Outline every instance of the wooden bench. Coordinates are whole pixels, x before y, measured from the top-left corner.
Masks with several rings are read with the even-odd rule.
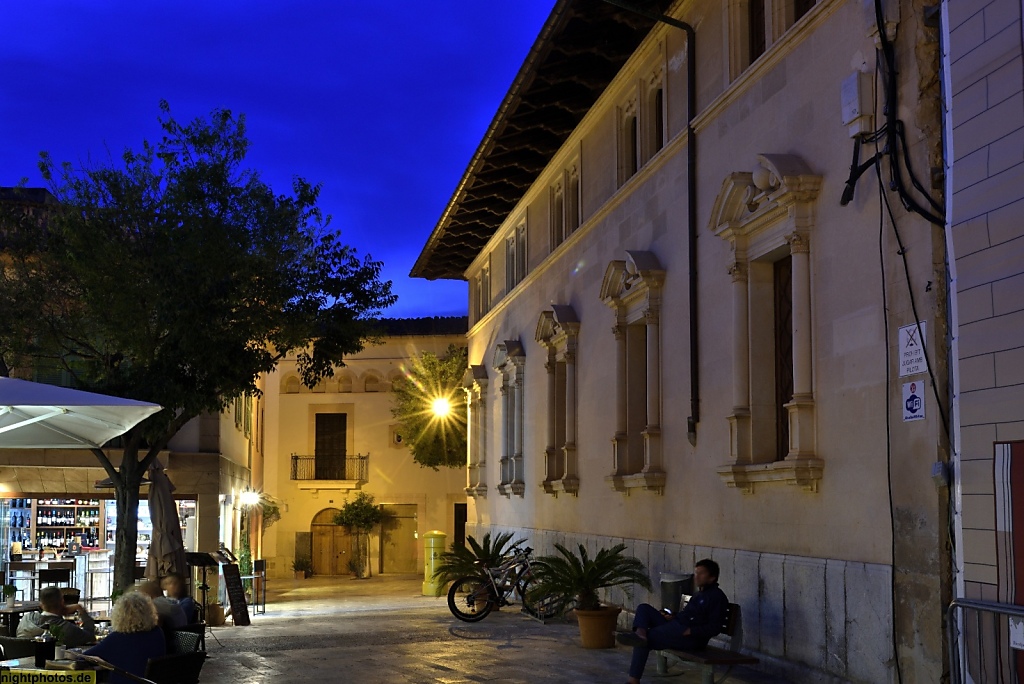
[[[721,633],[717,638],[727,637],[729,648],[725,649],[709,646],[705,649],[698,651],[667,649],[656,651],[658,673],[663,674],[667,673],[669,659],[701,665],[701,684],[715,684],[714,673],[714,666],[728,666],[719,682],[724,682],[733,666],[758,664],[760,659],[739,652],[740,640],[733,638],[741,622],[740,608],[738,604],[729,603]]]

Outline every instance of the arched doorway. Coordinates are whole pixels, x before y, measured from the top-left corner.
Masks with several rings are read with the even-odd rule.
[[[311,523],[313,573],[320,575],[343,575],[351,572],[348,566],[349,561],[352,557],[352,538],[342,526],[334,525],[333,520],[339,510],[335,508],[328,508],[322,510],[315,515]]]

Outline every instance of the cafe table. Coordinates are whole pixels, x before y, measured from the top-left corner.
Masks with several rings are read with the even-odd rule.
[[[0,669],[5,670],[21,670],[41,672],[44,671],[54,673],[62,672],[67,675],[71,675],[88,671],[96,671],[97,673],[95,681],[102,682],[107,682],[107,671],[100,669],[95,666],[88,666],[80,670],[50,669],[36,667],[34,656],[4,660],[0,661]]]
[[[9,636],[15,636],[21,617],[24,613],[41,610],[41,604],[37,601],[18,601],[5,604],[0,604],[0,619],[7,628]]]

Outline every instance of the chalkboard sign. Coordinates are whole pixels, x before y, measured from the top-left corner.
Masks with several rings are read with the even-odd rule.
[[[237,564],[222,564],[222,569],[231,610],[232,621],[235,625],[246,626],[251,624],[239,569]]]

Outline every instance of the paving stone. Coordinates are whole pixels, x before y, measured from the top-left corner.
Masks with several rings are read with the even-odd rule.
[[[542,682],[591,683],[623,683],[631,653],[626,647],[596,650],[581,648],[577,625],[567,619],[543,624],[520,613],[517,606],[508,606],[477,623],[460,622],[450,614],[445,598],[420,596],[421,576],[405,575],[356,580],[345,578],[314,578],[307,580],[270,580],[266,615],[253,615],[251,627],[219,627],[206,639],[210,658],[201,673],[203,682],[233,682],[237,684],[304,684],[308,682],[345,681],[390,684],[441,682],[448,684],[520,684]],[[735,669],[729,680],[741,683],[781,684],[786,681],[751,669]],[[698,673],[690,671],[676,682],[699,681]]]

